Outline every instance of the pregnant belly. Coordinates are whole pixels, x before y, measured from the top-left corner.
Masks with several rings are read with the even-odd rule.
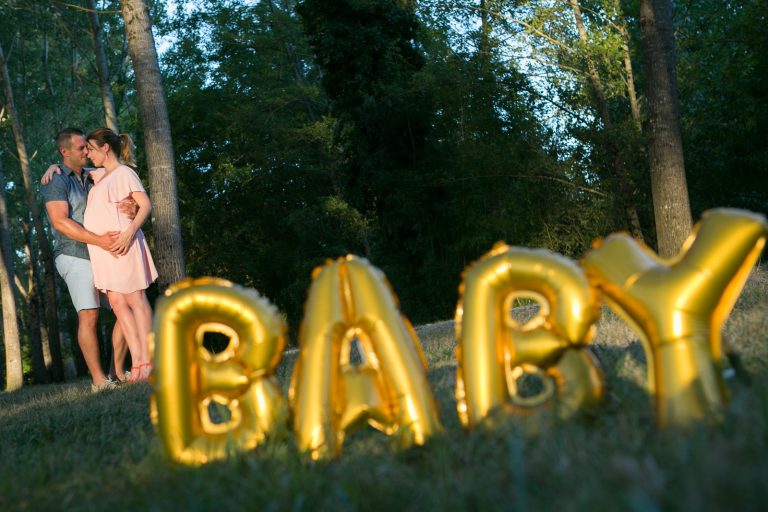
[[[100,205],[89,203],[84,213],[84,227],[90,231],[98,235],[110,231],[123,231],[125,222],[117,212],[115,205],[108,203]]]

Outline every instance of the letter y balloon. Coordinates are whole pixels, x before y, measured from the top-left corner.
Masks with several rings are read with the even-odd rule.
[[[768,225],[762,215],[731,209],[715,209],[705,213],[675,259],[663,260],[644,245],[623,234],[615,234],[595,243],[595,249],[587,254],[583,263],[591,280],[608,300],[610,304],[642,337],[647,356],[649,391],[656,397],[657,417],[660,426],[685,426],[692,421],[707,417],[718,418],[727,399],[727,390],[722,378],[723,363],[721,329],[765,244]]]

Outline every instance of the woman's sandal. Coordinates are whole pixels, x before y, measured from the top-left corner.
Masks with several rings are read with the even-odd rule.
[[[149,380],[149,377],[153,369],[153,364],[150,362],[139,365],[139,368],[141,368],[140,373],[139,380],[145,382]]]
[[[130,374],[128,381],[128,383],[136,383],[141,381],[141,369],[143,365],[139,363],[139,365],[131,367]]]

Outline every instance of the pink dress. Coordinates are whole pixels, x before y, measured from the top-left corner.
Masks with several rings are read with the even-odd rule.
[[[112,290],[123,294],[146,289],[158,276],[143,232],[138,229],[126,255],[116,258],[107,251],[95,245],[87,245],[93,271],[95,287],[102,291]],[[131,218],[118,210],[116,203],[127,197],[133,192],[145,192],[138,175],[128,166],[120,165],[107,174],[100,170],[92,172],[96,184],[90,190],[84,215],[84,227],[98,235],[111,231],[124,231],[131,224]]]

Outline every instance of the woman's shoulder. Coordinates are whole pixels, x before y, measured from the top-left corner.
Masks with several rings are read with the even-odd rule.
[[[90,168],[87,172],[87,177],[91,179],[94,183],[98,183],[105,175],[107,171],[103,168]]]
[[[115,168],[115,174],[120,174],[124,176],[134,176],[138,179],[138,173],[131,167],[125,164],[121,164]]]
[[[136,170],[129,166],[125,164],[119,164],[116,168],[115,170],[119,170],[122,172],[128,172],[136,174]]]
[[[144,192],[145,190],[140,177],[134,169],[124,164],[120,164],[113,172],[115,175],[115,180],[116,186],[129,189],[132,191],[137,191]]]

